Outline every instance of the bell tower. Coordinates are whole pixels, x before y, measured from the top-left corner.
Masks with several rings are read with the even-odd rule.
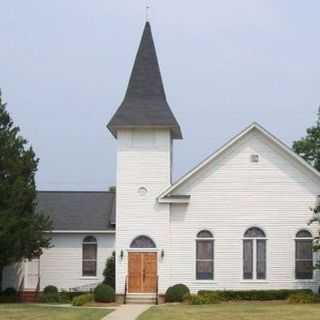
[[[168,104],[165,93],[151,30],[150,22],[146,22],[124,99],[107,126],[117,141],[117,164],[116,219],[116,257],[117,267],[116,290],[117,294],[123,294],[125,281],[128,274],[128,258],[132,241],[139,236],[146,236],[154,241],[158,261],[157,266],[159,278],[159,289],[164,288],[169,276],[168,272],[169,266],[165,259],[161,260],[159,252],[168,248],[169,216],[169,204],[157,204],[157,197],[162,190],[170,185],[171,179],[172,145],[174,139],[182,139],[180,127]]]

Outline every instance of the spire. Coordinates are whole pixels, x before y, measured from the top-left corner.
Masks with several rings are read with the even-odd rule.
[[[124,100],[110,121],[108,127],[112,134],[116,137],[118,128],[142,127],[147,127],[170,128],[173,139],[181,139],[182,137],[179,125],[172,112],[167,102],[155,48],[152,35],[150,23],[147,20],[144,30],[133,68]]]

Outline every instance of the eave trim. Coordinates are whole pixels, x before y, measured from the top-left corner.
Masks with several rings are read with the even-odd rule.
[[[286,153],[292,158],[293,158],[319,179],[320,177],[320,173],[301,157],[295,153],[292,149],[283,142],[276,137],[259,124],[257,122],[253,122],[253,123],[242,131],[237,135],[232,138],[225,144],[220,148],[180,178],[172,185],[166,188],[158,197],[158,201],[161,202],[165,198],[179,186],[204,167],[233,145],[253,129],[257,129],[261,133],[268,138],[282,149]]]

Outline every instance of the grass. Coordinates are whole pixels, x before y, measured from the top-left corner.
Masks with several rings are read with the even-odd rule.
[[[141,315],[137,320],[302,320],[320,320],[320,304],[294,305],[283,302],[279,303],[259,303],[249,302],[247,303],[225,303],[214,305],[208,305],[194,306],[182,304],[174,305],[165,305],[153,307]]]
[[[87,308],[83,307],[79,308],[74,308],[51,306],[28,305],[24,304],[0,304],[0,320],[99,320],[112,311],[112,310]]]

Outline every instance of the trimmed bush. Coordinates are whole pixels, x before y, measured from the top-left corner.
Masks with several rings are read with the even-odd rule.
[[[279,290],[254,290],[236,291],[230,290],[222,291],[218,291],[202,290],[197,293],[200,295],[204,295],[209,296],[213,295],[216,298],[217,294],[222,301],[251,301],[256,300],[260,301],[279,300],[287,300],[291,294],[302,293],[309,294],[313,294],[312,290],[308,289],[289,290],[285,289]]]
[[[72,303],[73,306],[81,306],[86,304],[92,301],[93,301],[93,295],[89,293],[85,294],[82,294],[73,298]]]
[[[10,288],[6,288],[0,295],[0,303],[14,303],[18,301],[18,295],[16,289],[9,287]]]
[[[71,292],[68,292],[63,290],[59,293],[58,290],[55,286],[48,286],[46,287],[45,287],[39,298],[39,301],[43,303],[69,303],[71,302],[73,297]],[[77,293],[78,296],[81,293]]]
[[[48,285],[50,286],[46,286],[43,291],[43,294],[58,294],[58,290],[57,287],[56,287],[52,285]]]
[[[0,303],[15,303],[19,301],[18,296],[8,296],[0,295]]]
[[[168,302],[181,302],[190,294],[190,290],[189,289],[186,285],[182,284],[177,284],[173,286],[168,288],[165,295],[165,301]]]
[[[61,291],[59,294],[62,301],[66,301],[66,303],[71,302],[72,302],[73,298],[84,294],[88,294],[90,292],[86,291],[79,292],[77,291],[72,291],[74,292],[62,290]]]
[[[42,293],[39,298],[39,301],[42,303],[60,303],[63,301],[61,301],[59,293]]]
[[[17,292],[15,288],[9,287],[5,289],[1,294],[1,295],[9,297],[16,296],[17,296]]]
[[[61,290],[60,294],[59,292],[60,302],[61,303],[71,303],[72,301],[72,300],[71,296],[69,292],[64,290]]]
[[[205,296],[193,294],[189,295],[185,298],[185,300],[186,302],[192,305],[198,305],[209,304],[209,301],[207,297]]]
[[[294,293],[296,294],[291,294],[288,299],[288,302],[291,304],[306,304],[320,302],[319,296],[312,293]]]
[[[104,284],[102,283],[97,286],[94,291],[94,300],[97,302],[113,302],[115,298],[115,294],[114,290],[110,285]]]
[[[221,296],[217,293],[212,293],[209,295],[210,294],[206,294],[200,295],[200,296],[206,299],[209,305],[210,304],[215,304],[219,303],[223,300]]]

